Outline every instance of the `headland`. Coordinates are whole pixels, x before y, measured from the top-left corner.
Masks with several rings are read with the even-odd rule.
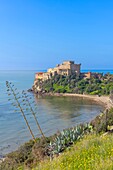
[[[58,96],[71,96],[87,98],[94,100],[97,102],[101,103],[105,106],[104,107],[110,108],[113,104],[112,102],[113,96],[113,75],[109,73],[105,74],[101,73],[95,73],[89,72],[85,73],[81,72],[81,64],[75,64],[75,62],[73,61],[65,61],[61,64],[57,64],[56,67],[48,69],[47,72],[39,72],[35,74],[35,78],[34,83],[32,87],[32,91],[37,94],[49,95]]]

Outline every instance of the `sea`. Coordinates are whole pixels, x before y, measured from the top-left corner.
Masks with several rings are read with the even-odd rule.
[[[98,104],[95,102],[88,99],[87,100],[79,97],[57,97],[47,96],[49,97],[39,96],[32,93],[28,93],[28,97],[30,97],[31,103],[34,102],[33,105],[33,109],[35,109],[35,114],[42,129],[43,133],[47,136],[53,135],[53,134],[66,128],[72,127],[78,125],[76,124],[84,123],[88,122],[94,118],[103,110],[103,106]],[[20,111],[18,109],[15,113],[15,108],[8,99],[11,97],[7,95],[6,81],[8,81],[12,82],[17,89],[20,94],[24,90],[26,91],[32,87],[34,79],[35,72],[37,72],[37,70],[27,71],[16,71],[12,70],[14,71],[0,71],[0,158],[1,158],[8,153],[9,153],[17,149],[18,147],[32,138],[26,125],[22,115]],[[36,124],[32,115],[30,111],[28,110],[24,110],[25,114],[32,130],[36,138],[37,137],[41,137],[39,130],[37,128]],[[91,70],[89,71],[103,73],[105,74],[109,72],[109,73],[113,74],[113,70]],[[82,70],[82,72],[86,72],[90,70]],[[24,109],[24,106],[22,106],[23,108]]]

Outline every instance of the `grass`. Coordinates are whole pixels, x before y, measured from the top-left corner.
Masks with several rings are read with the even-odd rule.
[[[107,109],[106,112],[101,114],[94,119],[91,123],[94,129],[93,134],[90,133],[77,141],[75,141],[77,142],[64,150],[58,157],[54,157],[54,158],[50,163],[50,158],[47,153],[47,146],[49,145],[50,141],[53,141],[56,136],[52,136],[48,138],[46,138],[46,142],[43,138],[37,140],[35,144],[33,140],[32,140],[22,146],[16,151],[9,154],[7,156],[5,160],[0,166],[0,170],[54,170],[104,170],[113,170],[113,133],[109,132],[106,136],[102,134],[109,130],[108,127],[111,127],[113,124],[113,108],[111,108],[108,113]]]
[[[93,135],[89,135],[85,137],[80,141],[73,145],[73,146],[63,153],[58,157],[54,158],[54,160],[50,162],[49,160],[44,162],[42,162],[35,168],[33,170],[74,170],[113,170],[113,134],[109,134],[111,135],[101,136]]]

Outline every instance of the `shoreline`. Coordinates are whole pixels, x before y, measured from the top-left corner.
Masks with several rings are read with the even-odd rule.
[[[113,103],[110,98],[109,96],[100,96],[100,97],[97,95],[90,95],[80,94],[66,93],[45,93],[40,95],[45,96],[56,96],[61,97],[59,96],[70,97],[77,97],[86,98],[94,101],[98,103],[99,105],[99,103],[104,106],[105,109],[111,109],[109,108],[113,107]],[[0,164],[4,161],[6,157],[1,157],[0,160]],[[38,95],[40,94],[35,94]],[[12,153],[11,151],[10,153]]]
[[[113,103],[110,98],[109,96],[105,96],[91,95],[81,94],[67,93],[45,93],[41,95],[50,96],[57,96],[61,97],[59,96],[70,97],[76,97],[87,98],[97,102],[98,103],[102,104],[102,106],[103,104],[105,108],[108,109],[112,107],[113,107]]]

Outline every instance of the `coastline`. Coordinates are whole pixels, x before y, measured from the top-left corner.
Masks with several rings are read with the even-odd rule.
[[[91,95],[81,94],[67,93],[45,93],[42,95],[49,96],[63,96],[78,97],[87,98],[97,102],[98,103],[102,104],[102,106],[103,104],[106,109],[111,109],[109,108],[113,107],[113,103],[110,98],[109,96],[105,96]]]
[[[45,96],[57,96],[61,97],[59,96],[72,97],[77,97],[86,98],[94,101],[98,103],[99,104],[104,105],[102,106],[106,109],[111,109],[109,108],[113,107],[113,103],[110,98],[109,96],[105,96],[91,95],[80,94],[66,93],[45,93],[40,95]],[[0,158],[0,164],[5,161],[5,160],[7,156],[5,157]]]

